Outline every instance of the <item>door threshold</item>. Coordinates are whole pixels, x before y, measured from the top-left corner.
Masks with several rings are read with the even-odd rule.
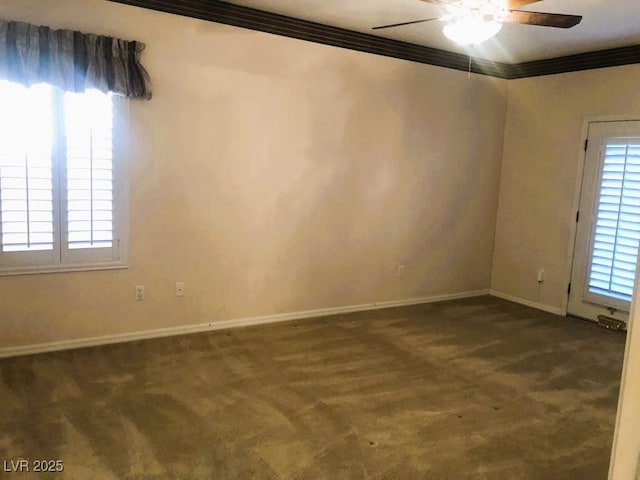
[[[626,331],[627,327],[626,323],[622,320],[611,317],[604,315],[597,315],[597,324],[602,327],[612,330],[619,331]]]
[[[627,332],[627,324],[617,319],[610,318],[603,315],[599,315],[598,317],[604,317],[608,319],[614,320],[616,325],[619,321],[623,326],[620,328],[613,328],[603,324],[609,322],[603,322],[601,321],[579,316],[574,314],[567,314],[567,317],[586,322],[594,326],[597,326],[612,331],[620,332],[626,334]]]

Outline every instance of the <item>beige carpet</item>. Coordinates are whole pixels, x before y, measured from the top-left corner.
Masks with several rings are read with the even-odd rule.
[[[0,361],[0,478],[15,479],[379,479],[604,480],[607,474],[625,337],[579,320],[558,317],[490,297],[472,299],[409,307],[10,359]],[[63,474],[4,473],[3,460],[63,460]]]

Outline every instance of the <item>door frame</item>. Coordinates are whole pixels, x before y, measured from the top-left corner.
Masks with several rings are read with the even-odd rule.
[[[578,150],[578,160],[572,205],[571,216],[568,220],[570,222],[569,239],[567,250],[567,269],[565,273],[566,285],[570,284],[573,270],[577,233],[577,223],[575,215],[579,210],[582,190],[584,170],[586,159],[586,150],[584,147],[589,135],[589,127],[591,123],[621,122],[630,121],[640,121],[640,115],[636,114],[601,115],[593,116],[582,116],[583,122]],[[568,288],[566,288],[563,295],[562,313],[566,317],[568,308],[569,298]]]

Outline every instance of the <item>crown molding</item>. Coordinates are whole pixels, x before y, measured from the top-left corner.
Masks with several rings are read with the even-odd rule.
[[[589,52],[580,54],[514,64],[490,61],[452,52],[389,39],[303,20],[216,0],[108,0],[114,2],[244,28],[307,41],[447,68],[507,79],[513,79],[640,63],[640,45]]]
[[[513,79],[531,77],[609,67],[640,63],[640,45],[602,50],[554,58],[550,59],[533,61],[509,65],[508,68],[509,73],[508,78]]]

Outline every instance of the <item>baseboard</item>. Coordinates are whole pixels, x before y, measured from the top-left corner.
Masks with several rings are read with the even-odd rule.
[[[566,316],[566,313],[563,309],[532,301],[497,291],[491,289],[489,293],[492,296],[510,301],[524,305],[561,316]]]
[[[407,299],[395,301],[387,301],[356,305],[319,309],[253,317],[234,319],[208,323],[143,331],[130,333],[70,340],[13,347],[0,348],[0,358],[12,357],[64,350],[135,341],[141,340],[203,332],[275,323],[294,320],[320,317],[379,309],[406,306],[487,295],[491,292],[487,289],[472,291],[451,294]]]

